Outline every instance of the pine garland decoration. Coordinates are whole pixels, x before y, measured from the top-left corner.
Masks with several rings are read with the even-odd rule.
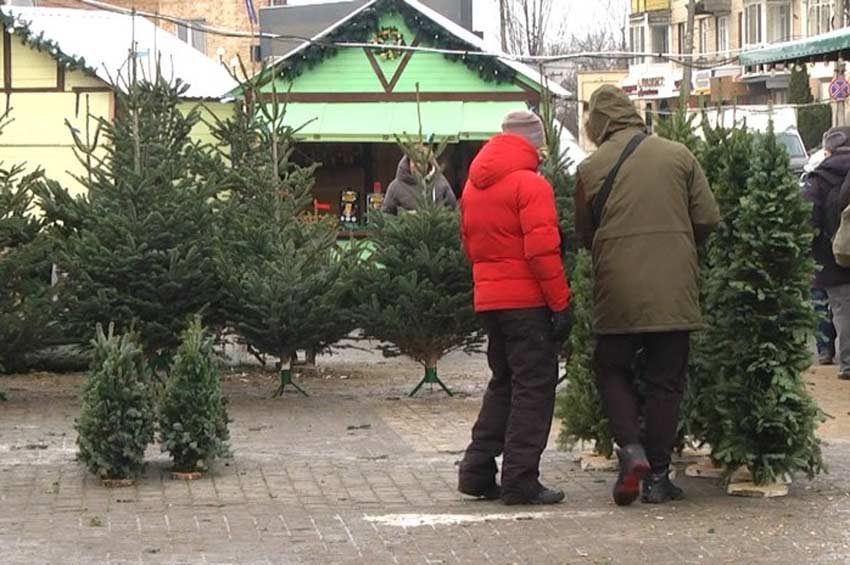
[[[276,75],[291,81],[329,57],[335,56],[340,49],[327,45],[337,43],[366,43],[380,27],[380,20],[383,15],[393,13],[400,14],[411,31],[422,39],[423,45],[432,45],[451,50],[477,52],[479,48],[460,39],[401,0],[379,0],[375,4],[348,21],[322,38],[322,42],[308,45],[295,55],[279,64]],[[516,71],[496,58],[449,54],[444,56],[449,60],[461,62],[488,82],[504,83],[513,81],[516,76]]]
[[[22,18],[5,13],[0,8],[0,26],[4,27],[9,34],[19,38],[27,47],[47,54],[52,57],[68,71],[80,70],[96,76],[95,70],[87,64],[84,58],[69,55],[62,50],[60,45],[54,41],[45,38],[43,33],[36,34],[30,30],[29,23]]]

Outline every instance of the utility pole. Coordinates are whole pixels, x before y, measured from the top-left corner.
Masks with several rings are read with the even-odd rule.
[[[502,51],[505,53],[509,53],[508,44],[508,34],[509,26],[508,21],[509,17],[508,4],[509,0],[499,0],[500,20],[501,44]]]
[[[692,82],[692,69],[693,59],[691,56],[694,50],[694,38],[695,20],[696,0],[688,0],[688,8],[684,50],[683,49],[684,59],[683,77],[680,90],[681,94],[681,103],[687,107],[690,98]]]

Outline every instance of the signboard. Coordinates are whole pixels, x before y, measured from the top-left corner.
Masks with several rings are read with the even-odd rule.
[[[848,98],[850,98],[850,82],[848,82],[844,75],[838,75],[830,82],[829,89],[830,97],[834,100],[840,102],[844,101]]]

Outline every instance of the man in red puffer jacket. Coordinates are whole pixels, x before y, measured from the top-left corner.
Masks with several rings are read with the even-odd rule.
[[[487,499],[501,498],[505,504],[553,504],[564,500],[563,492],[546,488],[539,481],[539,462],[547,442],[553,417],[560,342],[567,338],[572,325],[570,293],[561,258],[561,242],[553,188],[537,171],[541,161],[540,149],[546,144],[542,121],[530,111],[511,112],[502,124],[503,133],[494,137],[473,161],[461,204],[464,248],[473,265],[475,305],[488,334],[488,362],[493,374],[459,472],[459,492]],[[501,489],[496,482],[497,468],[495,458],[502,453],[503,457]]]

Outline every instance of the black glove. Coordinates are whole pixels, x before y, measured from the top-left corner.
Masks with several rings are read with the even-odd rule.
[[[566,342],[569,338],[573,327],[574,319],[571,307],[566,309],[552,314],[552,323],[555,339],[560,343]]]

